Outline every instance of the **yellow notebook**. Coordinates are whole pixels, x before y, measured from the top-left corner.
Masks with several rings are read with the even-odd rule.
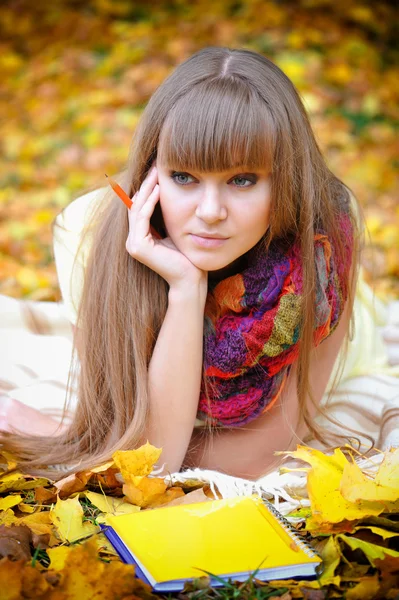
[[[315,576],[322,561],[316,551],[299,536],[284,517],[267,501],[255,494],[248,497],[240,497],[167,507],[118,516],[108,516],[102,529],[123,560],[136,565],[136,575],[151,585],[155,591],[166,592],[183,590],[185,581],[211,573],[225,580],[245,581],[257,569],[256,578],[262,580]],[[211,585],[216,587],[224,584],[211,576]]]

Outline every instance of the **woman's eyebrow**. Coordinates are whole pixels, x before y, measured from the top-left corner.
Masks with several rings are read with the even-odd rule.
[[[255,175],[270,172],[265,168],[260,167],[258,168],[245,168],[240,167],[234,168],[224,171],[216,172],[208,171],[202,172],[204,171],[196,171],[195,169],[183,168],[178,169],[173,167],[168,167],[168,170],[173,171],[180,172],[195,173],[199,175],[215,174],[219,174],[222,176],[228,176],[234,174],[244,174],[248,175],[251,174]]]

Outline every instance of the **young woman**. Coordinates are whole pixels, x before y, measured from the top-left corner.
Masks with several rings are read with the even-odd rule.
[[[76,265],[71,280],[62,275],[61,251],[57,265],[63,295],[73,323],[80,368],[76,409],[71,423],[56,436],[3,433],[4,444],[30,472],[58,474],[45,466],[69,465],[71,471],[103,463],[118,449],[132,449],[148,441],[163,449],[160,462],[166,474],[192,465],[253,479],[276,467],[275,450],[287,450],[308,437],[328,446],[348,440],[318,426],[315,419],[320,412],[330,418],[320,403],[327,386],[331,387],[333,367],[349,331],[358,271],[361,227],[355,200],[343,183],[328,169],[317,145],[301,100],[291,81],[271,60],[251,51],[208,46],[181,64],[152,95],[135,132],[126,170],[116,179],[134,201],[129,211],[111,189],[100,190],[82,222],[73,223],[80,250],[69,249]]]

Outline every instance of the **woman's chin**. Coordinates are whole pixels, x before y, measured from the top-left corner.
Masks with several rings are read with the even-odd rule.
[[[217,273],[226,268],[230,263],[225,261],[217,260],[213,257],[198,258],[198,256],[191,256],[186,254],[190,261],[199,269],[206,271],[210,273]]]
[[[231,276],[237,274],[245,266],[241,256],[232,260],[225,261],[227,260],[216,259],[216,257],[205,257],[197,258],[199,257],[186,254],[187,258],[199,269],[208,272],[208,278],[217,281]]]

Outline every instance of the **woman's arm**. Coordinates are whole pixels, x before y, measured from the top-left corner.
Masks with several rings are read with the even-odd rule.
[[[279,401],[268,411],[242,428],[219,430],[210,440],[205,432],[195,430],[183,464],[184,468],[197,467],[221,471],[234,476],[250,479],[256,479],[277,467],[281,460],[273,455],[275,451],[287,451],[295,448],[300,441],[294,434],[302,438],[307,432],[303,423],[295,433],[294,429],[298,418],[298,401],[296,387],[297,368],[294,364]],[[309,376],[315,400],[320,403],[330,377],[336,359],[349,325],[351,311],[347,303],[336,330],[319,346],[312,351]],[[313,418],[316,410],[311,404],[309,410]]]
[[[167,312],[159,334],[149,366],[148,376],[150,403],[148,426],[143,440],[163,449],[158,465],[165,463],[164,473],[178,471],[181,467],[193,430],[197,411],[201,380],[203,343],[203,325],[207,286],[190,284],[186,289],[169,289],[169,302]]]
[[[144,444],[148,441],[153,445],[163,449],[157,466],[165,465],[163,473],[179,471],[192,434],[197,411],[201,380],[204,312],[206,299],[206,286],[190,284],[189,286],[179,289],[170,288],[168,308],[151,359],[148,372],[148,382],[150,403],[149,416],[146,431],[139,444]],[[81,330],[75,326],[72,326],[78,357],[81,353]]]

